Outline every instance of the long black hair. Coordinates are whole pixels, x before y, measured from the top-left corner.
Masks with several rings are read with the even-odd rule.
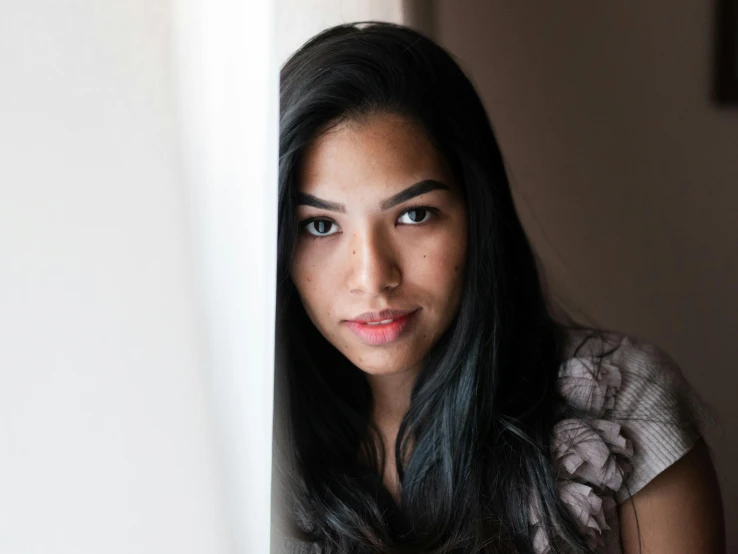
[[[533,494],[541,505],[544,528],[571,552],[588,552],[558,494],[548,446],[554,425],[560,417],[554,383],[563,354],[563,328],[551,317],[539,266],[516,212],[502,157],[487,114],[471,82],[448,53],[423,35],[402,26],[370,22],[336,26],[312,38],[287,61],[281,72],[279,177],[278,287],[275,418],[275,499],[289,528],[282,529],[331,553],[396,552],[533,552],[529,529],[529,508]],[[448,160],[464,190],[468,213],[468,247],[461,307],[450,327],[429,352],[412,391],[410,407],[401,424],[395,449],[402,494],[397,506],[381,482],[384,452],[376,446],[370,421],[371,393],[364,374],[327,342],[307,318],[289,273],[296,236],[296,172],[306,147],[324,130],[342,122],[379,113],[397,114],[418,123],[441,154]]]

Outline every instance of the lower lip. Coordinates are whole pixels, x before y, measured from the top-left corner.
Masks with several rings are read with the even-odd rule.
[[[386,324],[372,325],[362,322],[354,321],[347,321],[346,323],[350,330],[361,340],[370,345],[379,345],[389,343],[398,339],[406,331],[413,320],[417,310],[395,319],[391,322]]]

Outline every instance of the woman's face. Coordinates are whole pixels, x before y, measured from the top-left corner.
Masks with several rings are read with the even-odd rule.
[[[416,124],[399,116],[384,114],[342,124],[320,135],[306,152],[298,175],[299,191],[298,211],[299,233],[291,274],[308,316],[323,336],[358,368],[375,376],[418,370],[423,357],[451,323],[460,305],[467,243],[466,208],[462,193],[447,164]]]

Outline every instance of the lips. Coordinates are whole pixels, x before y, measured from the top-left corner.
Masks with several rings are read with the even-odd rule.
[[[380,312],[367,312],[345,322],[348,328],[362,341],[370,345],[379,345],[389,343],[398,339],[407,332],[419,309],[410,311],[404,310],[384,310]]]
[[[353,318],[349,321],[364,322],[376,322],[385,321],[389,319],[395,319],[409,314],[415,310],[386,309],[378,312],[366,312]]]

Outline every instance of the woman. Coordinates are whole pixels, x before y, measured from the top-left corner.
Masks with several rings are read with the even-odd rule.
[[[496,552],[639,552],[639,539],[647,553],[716,553],[722,550],[722,509],[712,465],[699,428],[699,407],[672,360],[657,348],[633,338],[556,321],[547,302],[534,255],[516,213],[501,154],[483,106],[468,79],[445,51],[409,28],[379,23],[336,27],[319,34],[295,53],[282,69],[279,180],[278,349],[275,450],[275,488],[281,531],[290,537],[276,547],[296,552],[426,552],[449,553]]]

